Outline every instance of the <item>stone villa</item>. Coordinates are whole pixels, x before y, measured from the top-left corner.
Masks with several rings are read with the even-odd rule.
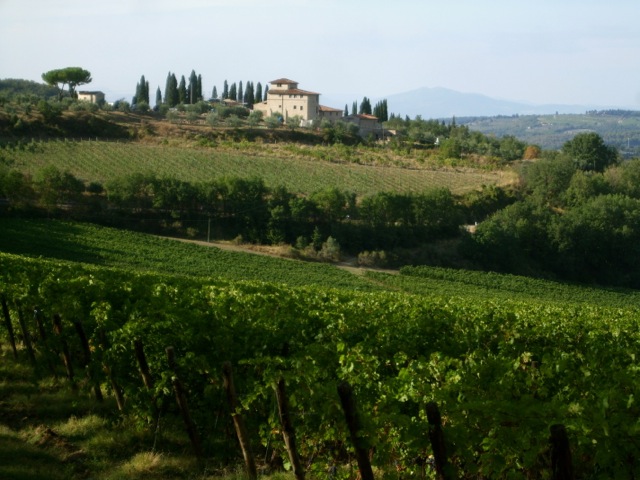
[[[264,112],[265,117],[277,113],[281,115],[285,124],[291,117],[299,117],[301,126],[307,126],[317,124],[323,120],[333,121],[342,120],[358,125],[361,137],[374,134],[376,138],[382,138],[382,127],[377,118],[371,115],[350,115],[344,118],[344,110],[320,105],[319,93],[300,89],[298,82],[285,78],[270,81],[266,101],[254,104],[252,109]]]
[[[320,93],[300,89],[298,82],[284,78],[270,81],[266,101],[254,104],[252,109],[264,112],[264,116],[270,116],[276,113],[281,115],[285,123],[292,117],[300,117],[301,121],[301,125],[310,125],[325,119],[333,121],[343,118],[343,110],[320,105]]]

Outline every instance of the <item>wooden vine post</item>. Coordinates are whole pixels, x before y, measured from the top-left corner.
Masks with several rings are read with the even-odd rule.
[[[5,297],[3,295],[1,300],[4,319],[13,353],[14,359],[18,359],[18,355],[16,346],[15,337],[7,302]]]
[[[34,309],[34,318],[38,331],[39,336],[41,341],[46,342],[47,340],[47,336],[43,320],[43,312],[37,305]]]
[[[453,471],[453,466],[448,462],[440,412],[435,402],[429,402],[426,406],[426,412],[429,425],[429,437],[434,456],[436,473],[439,480],[451,480],[455,478],[455,474]]]
[[[231,414],[236,432],[242,451],[248,476],[250,480],[257,480],[257,470],[255,460],[250,445],[249,436],[242,416],[239,412],[240,406],[237,396],[233,379],[232,367],[230,362],[224,362],[222,370],[223,376],[223,384],[226,392]]]
[[[550,428],[551,457],[552,469],[552,480],[574,480],[571,453],[567,434],[564,425],[560,424],[553,424]]]
[[[30,361],[35,368],[36,365],[36,359],[34,351],[31,342],[30,332],[28,330],[22,311],[21,305],[16,301],[15,306],[17,311],[19,323],[23,338],[23,343],[27,351],[28,356]]]
[[[185,390],[180,380],[177,375],[176,370],[175,352],[173,347],[167,347],[165,351],[166,351],[169,367],[173,371],[172,383],[177,402],[179,408],[190,440],[196,456],[199,458],[203,457],[203,452],[201,442],[193,421],[191,417],[186,398]]]
[[[345,418],[350,434],[351,441],[354,447],[361,478],[363,480],[374,480],[372,469],[368,454],[368,445],[361,433],[361,421],[357,410],[352,388],[350,384],[346,382],[342,382],[337,387],[342,406],[345,416]]]
[[[105,363],[103,361],[102,367],[110,382],[116,399],[118,409],[120,412],[124,411],[125,405],[124,393],[122,389],[115,379],[112,369]],[[103,329],[99,329],[98,336],[99,334],[100,343],[103,350],[107,350],[109,347],[109,343]]]
[[[285,382],[282,377],[278,382],[275,388],[280,421],[282,428],[283,437],[292,467],[294,475],[297,480],[304,480],[305,476],[305,472],[299,457],[296,444],[295,431],[291,422],[288,399],[286,392]]]
[[[150,371],[144,350],[144,347],[140,339],[135,339],[133,343],[134,345],[134,350],[136,358],[138,364],[141,377],[145,386],[149,391],[153,391],[154,385],[153,379],[150,373]]]
[[[75,390],[76,387],[74,379],[74,372],[70,354],[68,346],[66,341],[62,335],[62,323],[59,314],[54,314],[53,319],[53,327],[55,335],[59,337],[62,351],[63,362],[66,370],[66,375],[72,386]]]
[[[42,311],[37,305],[34,309],[34,319],[37,327],[40,340],[44,346],[44,356],[45,356],[47,365],[50,371],[57,381],[58,376],[55,365],[50,354],[51,348],[44,324],[44,316]]]
[[[84,364],[86,371],[87,377],[93,384],[94,391],[96,398],[100,402],[102,402],[104,398],[98,381],[94,379],[91,370],[91,352],[89,343],[85,332],[81,322],[79,321],[74,321],[74,327],[80,340],[84,355]]]

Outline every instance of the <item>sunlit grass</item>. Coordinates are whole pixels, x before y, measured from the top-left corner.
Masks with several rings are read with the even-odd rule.
[[[116,465],[109,471],[104,473],[98,477],[102,480],[156,480],[186,478],[206,478],[198,473],[199,469],[197,461],[189,458],[182,457],[178,457],[166,454],[154,452],[142,452],[134,455],[125,461]]]

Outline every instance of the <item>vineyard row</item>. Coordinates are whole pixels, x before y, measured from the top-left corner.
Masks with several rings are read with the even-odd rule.
[[[529,304],[468,303],[455,300],[424,300],[414,296],[382,293],[369,294],[312,288],[290,288],[254,282],[204,281],[87,267],[0,255],[1,294],[7,299],[5,319],[17,317],[27,352],[40,366],[52,364],[65,349],[89,375],[84,383],[99,396],[103,388],[122,393],[121,409],[153,423],[159,409],[170,409],[168,399],[182,392],[192,427],[204,455],[224,453],[218,446],[228,444],[231,416],[243,416],[250,445],[267,445],[295,469],[288,444],[295,437],[298,455],[309,473],[322,476],[347,463],[361,438],[374,470],[437,475],[424,467],[426,458],[440,459],[436,433],[441,430],[449,464],[462,478],[498,478],[528,476],[547,478],[552,459],[548,437],[566,432],[571,445],[577,477],[628,478],[638,469],[640,426],[638,420],[638,318],[633,310],[580,307],[561,308]],[[58,329],[56,335],[33,335],[46,323],[35,317],[31,327],[25,323],[25,312],[36,304],[47,317],[83,327]],[[356,422],[358,434],[348,428],[342,395],[335,395],[348,384],[362,415]],[[230,408],[219,401],[229,393],[218,373],[221,365],[233,365],[238,403]],[[291,427],[286,428],[277,412],[273,386],[286,385]],[[153,379],[142,389],[139,375],[145,363]],[[426,405],[438,405],[442,413],[429,415]],[[289,431],[290,441],[273,433]],[[40,341],[27,348],[28,339],[36,337]],[[217,422],[223,413],[230,422]],[[52,349],[43,348],[45,337]]]

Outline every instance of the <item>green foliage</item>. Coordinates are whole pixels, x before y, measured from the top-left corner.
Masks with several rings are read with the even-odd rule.
[[[360,105],[358,112],[360,114],[371,115],[372,113],[372,109],[370,101],[367,97],[364,97]]]
[[[578,134],[564,144],[562,150],[564,154],[571,158],[576,168],[583,170],[602,172],[608,167],[618,162],[618,154],[616,149],[605,144],[601,136],[592,132]]]
[[[609,167],[605,173],[582,169],[572,156],[562,154],[551,156],[526,165],[522,171],[523,188],[526,198],[498,212],[480,224],[475,233],[467,238],[464,245],[464,253],[486,268],[519,273],[553,274],[576,281],[636,287],[640,284],[640,278],[636,273],[640,267],[640,257],[637,253],[636,245],[640,239],[635,179],[637,175],[637,161]],[[583,145],[586,141],[600,142],[590,136],[581,139],[574,145]]]
[[[439,151],[442,158],[448,159],[450,158],[457,159],[461,158],[463,150],[462,147],[462,143],[458,139],[454,138],[449,138],[441,141]]]
[[[62,111],[61,107],[58,102],[57,104],[46,100],[42,100],[38,102],[37,107],[40,112],[43,116],[45,122],[52,122],[61,115]]]
[[[334,187],[313,193],[311,196],[311,200],[316,204],[319,211],[323,213],[324,217],[330,222],[334,222],[344,218],[350,213],[350,208],[355,202],[355,194],[342,191]]]
[[[40,83],[27,80],[17,79],[0,79],[0,96],[9,99],[25,95],[37,97],[39,99],[43,99],[47,100],[53,97],[57,97],[58,93],[57,88]]]
[[[24,220],[1,218],[0,224],[3,234],[0,238],[0,252],[12,253],[29,257],[44,257],[61,261],[68,261],[112,267],[141,272],[153,272],[195,278],[223,278],[236,281],[247,280],[302,286],[318,285],[368,291],[378,289],[367,281],[328,264],[308,263],[239,252],[231,252],[210,246],[200,246],[138,233],[82,223],[47,220]],[[206,230],[206,222],[202,227]]]
[[[483,185],[480,190],[475,190],[464,195],[460,201],[467,216],[466,223],[471,224],[482,221],[495,212],[515,202],[516,198],[514,191],[494,185]]]
[[[65,322],[81,317],[99,362],[109,365],[126,397],[128,414],[141,419],[153,419],[153,408],[135,367],[132,339],[143,339],[147,360],[157,382],[152,395],[161,402],[172,402],[171,373],[166,363],[165,347],[172,344],[178,354],[177,372],[188,387],[189,407],[206,442],[205,454],[222,462],[236,461],[238,455],[222,446],[230,442],[225,432],[232,429],[230,417],[218,400],[224,396],[218,374],[223,361],[233,363],[237,387],[253,445],[267,445],[279,452],[284,452],[274,408],[272,385],[282,377],[286,382],[301,456],[308,468],[324,479],[326,465],[349,468],[347,434],[335,387],[345,380],[352,385],[363,420],[362,436],[371,444],[372,462],[381,475],[397,475],[397,468],[416,477],[424,473],[419,465],[432,454],[423,406],[433,400],[441,409],[452,462],[462,478],[545,478],[549,476],[548,440],[550,424],[564,423],[569,433],[576,477],[629,478],[640,466],[636,453],[638,405],[638,309],[632,306],[610,308],[585,304],[559,305],[536,301],[497,301],[485,298],[435,297],[427,294],[365,293],[315,288],[294,288],[263,283],[187,279],[60,263],[0,254],[0,294],[24,304],[38,304],[46,316],[56,311]],[[100,367],[92,370],[103,384],[108,380]],[[164,411],[166,419],[176,418],[174,409]],[[38,356],[45,347],[37,341]],[[108,341],[100,341],[99,330]]]
[[[0,164],[0,197],[10,201],[14,209],[19,211],[25,209],[35,201],[36,195],[34,189],[34,185],[30,181],[17,171],[4,166]]]
[[[640,159],[633,159],[635,160],[630,160],[609,169],[603,174],[606,181],[611,187],[615,193],[620,193],[635,198],[640,198]]]
[[[263,120],[264,112],[263,112],[259,110],[252,110],[248,118],[248,122],[250,126],[254,127],[260,124]]]
[[[178,84],[177,79],[174,73],[169,72],[166,81],[165,90],[164,103],[170,107],[175,107],[179,103]]]
[[[264,119],[264,122],[268,129],[275,129],[281,126],[282,124],[282,119],[281,115],[277,114],[272,114]]]
[[[143,74],[140,80],[136,87],[135,101],[131,103],[138,105],[144,102],[147,106],[147,110],[150,103],[149,82],[145,78]]]
[[[360,163],[363,155],[370,153],[366,149],[345,150],[343,146],[296,148],[296,156],[287,155],[267,156],[265,151],[253,143],[233,144],[233,149],[186,149],[180,146],[98,141],[35,141],[33,149],[20,149],[8,144],[0,150],[0,154],[13,162],[16,168],[25,173],[36,171],[45,166],[53,165],[89,182],[96,181],[104,184],[113,179],[141,172],[153,172],[160,177],[171,177],[196,183],[225,176],[260,177],[271,188],[284,184],[290,191],[307,195],[340,184],[346,190],[354,192],[361,196],[383,191],[395,191],[399,193],[420,192],[436,186],[446,187],[457,193],[498,181],[500,177],[492,173],[472,172],[458,172],[442,170],[394,168],[371,168],[352,165],[342,159],[353,158],[354,163]]]
[[[563,194],[564,204],[570,207],[574,207],[585,203],[592,198],[602,195],[612,193],[612,186],[607,182],[602,174],[593,172],[587,172],[580,170],[574,173],[568,186]]]
[[[559,156],[541,159],[535,162],[527,164],[522,169],[522,177],[524,185],[524,190],[534,199],[539,203],[554,206],[562,205],[562,198],[565,191],[568,187],[576,170],[575,165],[570,158]]]
[[[42,79],[49,85],[58,87],[59,91],[59,98],[61,101],[65,85],[67,85],[69,90],[69,95],[72,99],[76,97],[75,90],[77,86],[89,83],[92,81],[90,72],[79,67],[67,67],[67,68],[52,70],[42,74]]]
[[[597,287],[508,274],[502,274],[494,272],[475,271],[426,266],[405,266],[400,269],[400,275],[368,272],[367,276],[372,277],[375,281],[389,289],[397,289],[404,292],[420,295],[426,294],[438,297],[450,297],[463,298],[472,303],[479,298],[501,302],[525,302],[534,304],[563,306],[565,307],[590,305],[596,307],[626,308],[631,305],[636,305],[640,297],[640,291],[636,290],[607,288],[603,289]]]
[[[373,110],[373,115],[378,118],[379,122],[386,122],[389,118],[387,100],[385,99],[377,102]]]
[[[186,81],[184,75],[182,75],[179,83],[177,88],[178,98],[178,104],[182,104],[183,105],[187,103],[188,103],[188,94],[186,85]]]
[[[559,253],[562,257],[562,267],[568,276],[584,281],[593,280],[610,285],[640,285],[640,213],[640,200],[620,195],[599,195],[573,208],[560,217],[556,223],[555,240]]]
[[[622,156],[629,159],[638,156],[640,152],[640,112],[628,110],[605,110],[601,111],[592,111],[581,114],[518,115],[478,118],[458,119],[473,130],[489,136],[501,137],[507,135],[512,135],[529,144],[535,144],[547,150],[560,150],[566,142],[569,134],[574,136],[574,132],[593,132],[601,136],[606,144],[616,148]]]
[[[84,183],[75,177],[68,171],[62,172],[52,165],[43,169],[36,174],[34,184],[35,189],[39,196],[40,201],[47,210],[53,210],[61,204],[77,202],[84,191]]]
[[[333,261],[339,261],[341,258],[341,252],[339,243],[333,237],[329,236],[325,242],[323,242],[322,246],[319,253],[320,258],[321,258]]]
[[[523,274],[529,274],[537,271],[541,263],[546,265],[552,251],[550,235],[547,228],[551,223],[552,215],[551,211],[532,202],[521,201],[508,206],[500,210],[478,225],[474,234],[467,237],[463,251],[472,259],[485,268],[493,270]]]
[[[138,100],[135,105],[135,109],[136,111],[141,113],[145,113],[149,112],[150,108],[149,104],[147,102]]]

